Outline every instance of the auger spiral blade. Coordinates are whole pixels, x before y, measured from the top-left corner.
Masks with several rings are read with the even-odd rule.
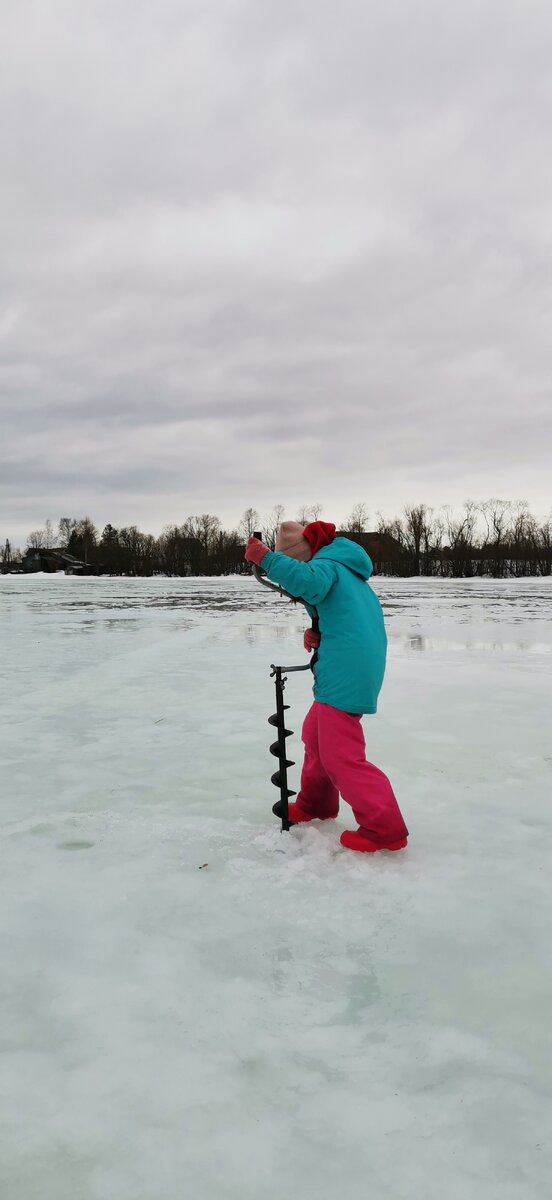
[[[282,819],[284,815],[284,809],[283,802],[281,799],[273,805],[272,810],[273,814],[280,819]],[[289,815],[288,818],[288,826],[290,827],[297,823],[289,820]],[[290,792],[289,795],[294,795],[294,792]]]
[[[276,757],[280,758],[282,753],[282,747],[280,741],[276,741],[272,743],[269,749],[271,754]],[[284,731],[284,736],[286,737],[291,736],[291,731]],[[290,765],[295,765],[293,764],[287,764]]]
[[[269,717],[269,723],[278,729],[279,733],[285,737],[283,738],[288,737],[292,735],[293,731],[285,728],[277,723],[277,721],[272,721]]]
[[[293,796],[297,794],[296,793],[293,789],[287,789],[286,792],[286,798],[288,799]]]
[[[271,782],[277,787],[281,789],[284,783],[282,773],[282,769],[277,770],[271,777]],[[295,764],[289,760],[286,760],[285,764],[286,768]],[[293,793],[290,793],[288,788],[288,795]],[[284,786],[288,784],[286,779],[286,783]]]
[[[271,715],[268,719],[268,723],[275,727],[279,727],[280,717],[279,712]],[[290,705],[282,705],[282,712],[289,709]],[[287,730],[288,734],[293,731],[288,731]]]

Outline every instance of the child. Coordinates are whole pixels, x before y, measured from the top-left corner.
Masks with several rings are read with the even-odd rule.
[[[370,558],[362,548],[348,538],[336,538],[336,525],[318,520],[304,527],[290,520],[279,527],[275,553],[270,551],[257,537],[248,539],[245,558],[261,566],[267,577],[318,611],[320,635],[309,629],[303,638],[306,650],[319,649],[314,669],[314,702],[303,724],[302,737],[306,750],[297,800],[289,804],[290,823],[336,818],[339,807],[339,792],[350,805],[360,828],[342,833],[341,844],[358,851],[398,850],[406,846],[408,833],[387,775],[366,760],[361,714],[376,713],[378,696],[384,676],[387,641],[380,602],[367,582],[373,570]]]

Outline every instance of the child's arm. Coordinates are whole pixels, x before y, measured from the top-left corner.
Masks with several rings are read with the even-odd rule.
[[[303,563],[293,559],[283,553],[268,551],[262,559],[262,567],[269,579],[285,588],[290,594],[306,601],[311,605],[316,606],[326,597],[337,578],[337,569],[333,563],[326,561]]]

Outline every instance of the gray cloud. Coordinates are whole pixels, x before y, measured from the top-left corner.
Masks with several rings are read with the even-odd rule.
[[[0,198],[3,242],[0,294],[0,534],[18,538],[49,515],[89,512],[100,522],[137,520],[149,529],[207,507],[231,523],[249,503],[265,510],[282,501],[292,516],[300,502],[322,501],[326,516],[343,517],[358,498],[391,512],[410,500],[459,504],[467,495],[525,496],[539,513],[550,509],[550,360],[552,137],[550,124],[552,12],[545,2],[405,0],[346,0],[339,6],[305,0],[263,6],[255,0],[87,4],[6,0],[0,61],[4,185]]]

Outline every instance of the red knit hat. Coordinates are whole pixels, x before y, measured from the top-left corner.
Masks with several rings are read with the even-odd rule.
[[[335,524],[322,521],[314,521],[306,526],[303,530],[303,536],[307,541],[310,546],[312,557],[325,546],[330,544],[334,540],[336,533],[336,528]]]

